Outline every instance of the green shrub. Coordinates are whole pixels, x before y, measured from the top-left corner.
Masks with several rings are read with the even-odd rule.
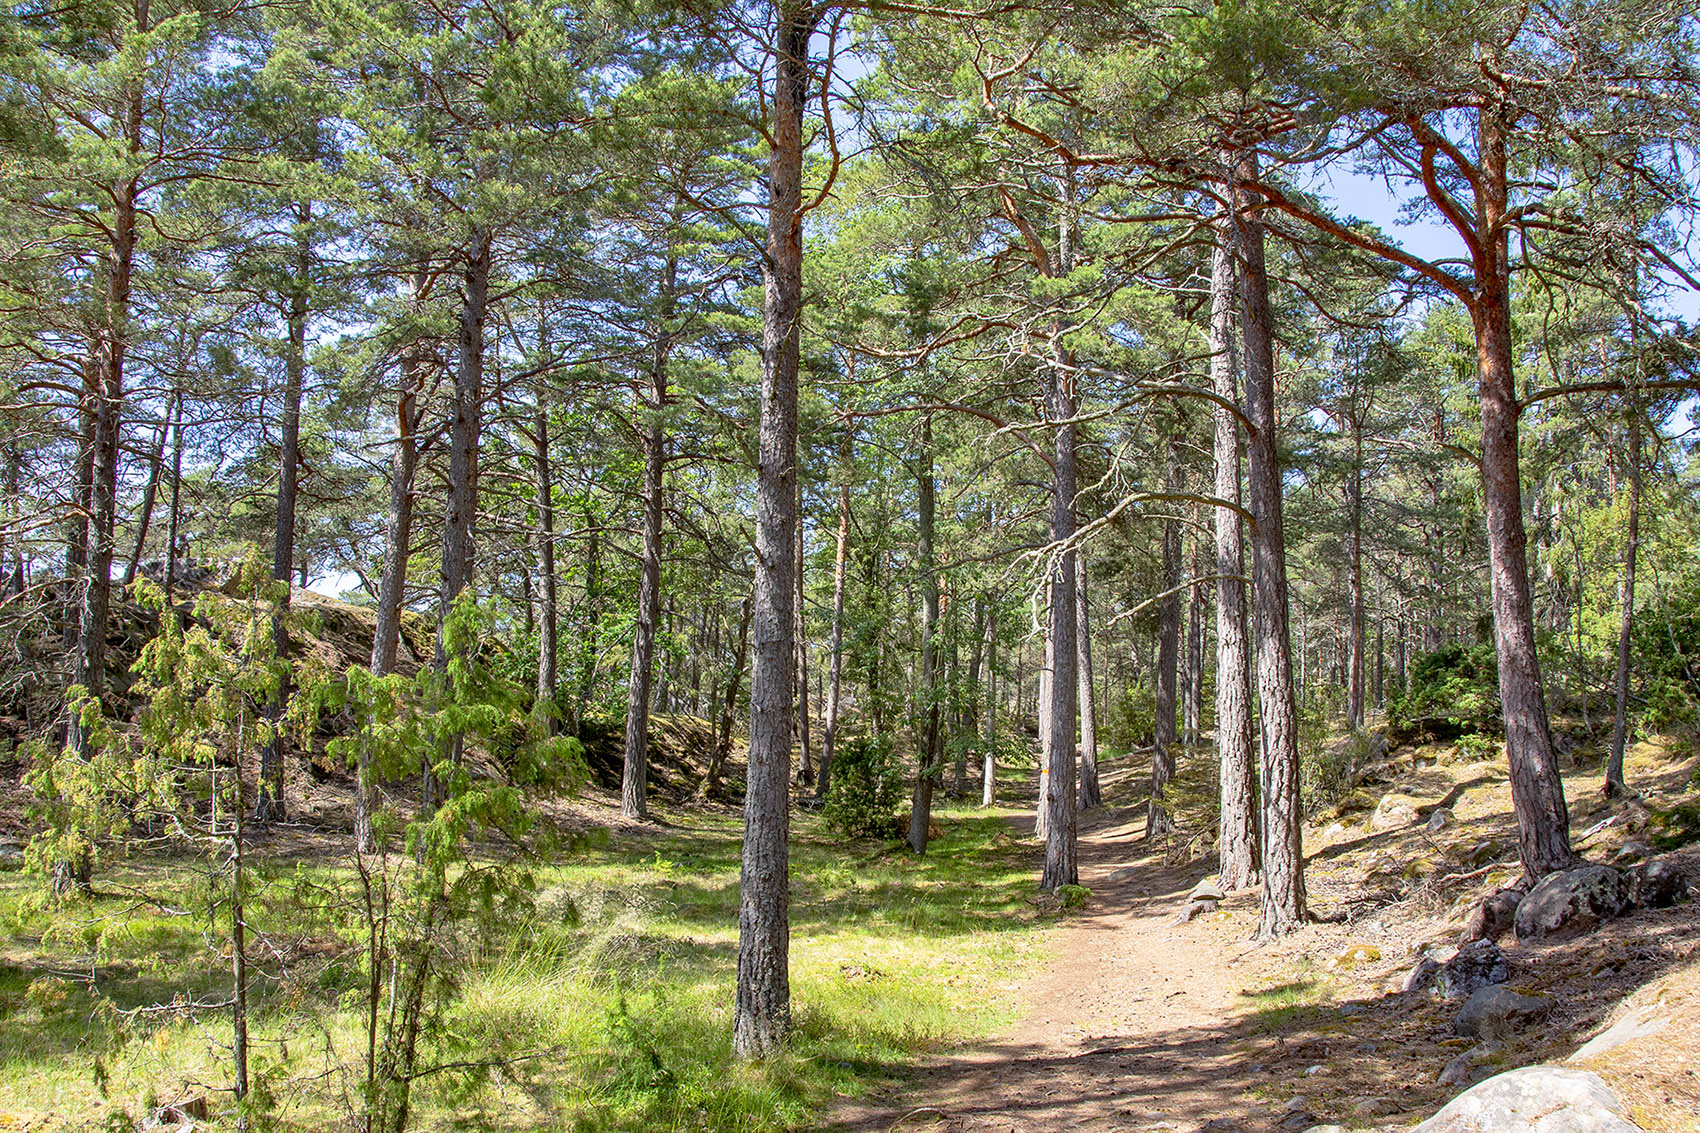
[[[1151,745],[1154,741],[1156,712],[1155,691],[1147,684],[1140,682],[1127,685],[1111,701],[1104,731],[1104,743],[1112,750],[1124,752]]]
[[[891,833],[902,794],[903,780],[888,740],[875,736],[860,736],[849,739],[835,752],[829,789],[822,811],[823,821],[831,828],[852,837],[886,836]]]
[[[1700,586],[1692,586],[1670,595],[1666,603],[1648,605],[1637,610],[1632,623],[1631,638],[1633,660],[1631,672],[1643,685],[1646,706],[1641,715],[1641,725],[1648,731],[1668,731],[1679,727],[1692,728],[1700,721],[1700,682],[1696,678],[1700,665]]]
[[[1404,691],[1388,701],[1388,716],[1396,737],[1402,739],[1429,732],[1440,738],[1451,738],[1472,733],[1496,734],[1501,726],[1496,657],[1492,644],[1468,645],[1454,644],[1416,658],[1410,669]]]

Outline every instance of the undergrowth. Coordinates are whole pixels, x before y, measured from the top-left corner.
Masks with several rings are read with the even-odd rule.
[[[917,1057],[1009,1021],[1007,988],[1037,961],[1032,851],[1010,838],[1002,814],[965,809],[941,811],[944,833],[919,860],[883,843],[847,843],[804,815],[794,820],[792,896],[792,981],[796,1040],[788,1054],[765,1064],[738,1064],[730,1054],[732,982],[736,959],[740,826],[733,818],[683,814],[643,848],[591,848],[539,871],[537,899],[499,935],[468,949],[436,1018],[440,1049],[479,1067],[479,1073],[425,1073],[415,1083],[420,1129],[755,1130],[809,1128],[839,1096],[859,1094]],[[218,1111],[223,1029],[216,1003],[228,982],[215,925],[183,914],[207,880],[193,861],[141,855],[104,880],[93,896],[56,910],[23,875],[0,875],[0,1119],[38,1129],[139,1128],[152,1108],[206,1095]],[[267,887],[268,905],[249,912],[275,945],[253,987],[255,1047],[276,1098],[266,1123],[277,1130],[338,1128],[360,1075],[362,974],[352,907],[340,918],[313,895],[344,877],[337,866],[274,860],[264,867],[292,881]]]

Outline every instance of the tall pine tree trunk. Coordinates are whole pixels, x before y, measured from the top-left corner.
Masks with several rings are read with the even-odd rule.
[[[1075,550],[1057,554],[1050,576],[1047,700],[1042,727],[1045,733],[1046,787],[1040,800],[1045,812],[1046,853],[1040,887],[1049,890],[1078,883],[1076,791],[1075,779],[1077,700],[1077,616],[1075,606]],[[1047,367],[1048,383],[1045,414],[1054,424],[1055,463],[1050,537],[1054,546],[1070,545],[1075,535],[1074,498],[1077,493],[1073,377],[1059,344],[1056,348],[1058,365]]]
[[[1248,500],[1251,516],[1259,704],[1263,735],[1262,797],[1263,807],[1263,896],[1260,935],[1267,936],[1296,929],[1307,916],[1302,853],[1297,717],[1293,683],[1276,410],[1272,327],[1261,223],[1251,213],[1259,198],[1237,187],[1234,194],[1246,409],[1249,423]],[[1258,163],[1253,151],[1240,151],[1240,180],[1255,181]]]
[[[1250,664],[1241,516],[1233,507],[1218,505],[1214,510],[1217,587],[1217,623],[1215,729],[1220,791],[1219,848],[1220,882],[1226,891],[1249,886],[1260,863],[1250,695]],[[1213,408],[1215,485],[1216,498],[1234,505],[1240,504],[1240,419],[1230,407],[1239,404],[1236,349],[1232,330],[1238,305],[1235,278],[1234,224],[1226,217],[1218,225],[1212,259],[1210,345],[1213,392],[1222,400]]]
[[[738,1057],[765,1058],[785,1046],[790,1035],[788,852],[790,747],[795,699],[794,546],[796,515],[799,356],[802,307],[802,179],[804,115],[810,88],[809,42],[820,13],[814,5],[782,0],[776,13],[773,93],[769,108],[770,155],[757,494],[756,564],[750,734],[740,890],[739,939],[733,1044]]]
[[[1471,311],[1478,353],[1478,382],[1482,414],[1482,471],[1489,543],[1495,643],[1514,810],[1519,828],[1519,858],[1527,878],[1532,881],[1573,864],[1564,794],[1552,742],[1536,646],[1521,497],[1518,443],[1520,407],[1516,390],[1510,310],[1508,227],[1503,224],[1507,209],[1506,132],[1511,128],[1491,106],[1478,113],[1479,180],[1475,206],[1480,230],[1497,234],[1477,247],[1476,293]]]
[[[445,632],[454,604],[472,584],[475,568],[484,340],[492,252],[491,233],[475,227],[467,246],[459,329],[453,407],[449,432],[449,475],[439,599],[439,624],[434,663],[439,670],[447,670],[449,660]],[[428,811],[441,801],[439,780],[429,765],[424,773],[421,806]],[[452,736],[439,754],[449,764],[459,764],[463,737]]]

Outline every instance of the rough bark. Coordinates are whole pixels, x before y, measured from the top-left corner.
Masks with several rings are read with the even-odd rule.
[[[439,626],[434,663],[439,670],[447,670],[448,661],[444,631],[455,600],[472,584],[475,564],[484,341],[492,252],[490,232],[475,228],[467,248],[459,326],[456,373],[449,436],[449,471],[439,595]],[[440,800],[437,779],[429,766],[424,771],[421,805],[428,810]],[[462,737],[451,737],[439,756],[450,763],[459,763]]]
[[[1519,829],[1519,858],[1527,878],[1533,881],[1574,864],[1564,794],[1553,748],[1536,646],[1521,497],[1518,443],[1520,407],[1516,392],[1510,312],[1508,227],[1503,224],[1507,207],[1506,124],[1492,108],[1478,114],[1479,175],[1475,207],[1480,231],[1497,234],[1478,243],[1475,300],[1470,306],[1478,354],[1478,381],[1482,415],[1482,471],[1489,543],[1495,642],[1513,802]]]
[[[790,745],[795,697],[794,545],[796,517],[798,379],[802,301],[802,202],[803,120],[810,88],[809,41],[819,16],[816,7],[783,0],[776,14],[773,94],[769,108],[771,141],[762,356],[750,740],[745,810],[746,826],[740,878],[739,940],[733,1042],[737,1056],[756,1059],[778,1053],[790,1037],[788,846]]]
[[[1075,764],[1075,739],[1077,708],[1077,617],[1075,607],[1075,551],[1058,555],[1050,577],[1048,710],[1045,725],[1048,790],[1042,801],[1046,811],[1046,853],[1040,887],[1052,891],[1065,884],[1078,884]],[[1061,365],[1048,367],[1047,416],[1054,425],[1055,465],[1050,536],[1054,545],[1063,546],[1071,542],[1075,533],[1074,498],[1077,492],[1074,417],[1075,409],[1072,373]]]
[[[1251,516],[1258,692],[1262,727],[1263,889],[1260,935],[1269,936],[1297,928],[1307,917],[1300,826],[1302,815],[1284,547],[1281,472],[1277,449],[1273,336],[1261,225],[1252,214],[1257,197],[1236,187],[1234,215],[1247,417],[1249,422],[1247,497]],[[1258,163],[1253,151],[1240,152],[1240,181],[1255,181]]]
[[[1219,505],[1214,511],[1217,588],[1216,616],[1217,620],[1215,731],[1220,786],[1219,865],[1221,882],[1226,890],[1250,885],[1260,865],[1250,695],[1250,666],[1241,518],[1233,509]],[[1224,401],[1213,408],[1215,480],[1213,488],[1218,499],[1240,502],[1241,449],[1238,416],[1227,406],[1238,404],[1236,349],[1232,330],[1237,306],[1232,223],[1218,223],[1212,262],[1210,345],[1213,392]]]

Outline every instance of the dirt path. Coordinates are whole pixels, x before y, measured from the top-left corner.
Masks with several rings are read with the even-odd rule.
[[[1273,1127],[1281,1116],[1243,1097],[1248,1050],[1243,1022],[1247,1002],[1239,993],[1268,961],[1246,938],[1245,917],[1217,915],[1178,925],[1175,915],[1204,867],[1170,868],[1142,840],[1143,816],[1130,809],[1098,814],[1080,832],[1081,882],[1093,891],[1090,907],[1061,926],[1052,940],[1052,960],[1016,993],[1029,1010],[1008,1035],[925,1066],[909,1079],[837,1116],[844,1133],[882,1133],[893,1128],[1030,1133],[1055,1130],[1257,1129]],[[1250,907],[1251,895],[1233,895],[1224,908]]]

